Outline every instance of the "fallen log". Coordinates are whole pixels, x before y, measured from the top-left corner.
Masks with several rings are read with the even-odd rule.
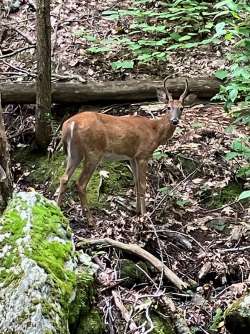
[[[130,80],[128,81],[118,81],[100,82],[96,83],[92,82],[86,84],[73,82],[60,82],[52,84],[52,100],[54,103],[65,104],[77,104],[93,102],[136,102],[153,100],[157,98],[156,88],[162,87],[162,81],[149,81]],[[24,82],[20,83],[3,83],[0,87],[0,92],[2,95],[2,102],[5,104],[13,103],[24,104],[28,104],[35,103],[36,88],[34,83],[28,82]],[[198,98],[207,100],[209,99],[219,92],[220,83],[217,79],[207,78],[197,78],[193,79],[189,79],[189,88],[191,93],[196,94]],[[183,92],[184,78],[168,79],[168,89],[172,92],[174,97],[178,97]]]

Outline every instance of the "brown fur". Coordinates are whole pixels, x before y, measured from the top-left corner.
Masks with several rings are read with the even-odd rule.
[[[92,218],[87,205],[86,188],[89,181],[99,162],[105,158],[111,158],[130,161],[134,177],[136,189],[136,209],[138,213],[146,214],[145,200],[146,182],[146,173],[148,161],[151,157],[154,151],[159,145],[164,144],[171,138],[176,128],[172,123],[172,121],[180,118],[183,107],[183,101],[187,91],[187,81],[185,90],[179,100],[173,100],[170,94],[163,83],[170,101],[166,103],[166,93],[164,99],[168,112],[159,119],[149,119],[145,117],[137,116],[113,116],[92,111],[86,111],[75,115],[63,123],[62,131],[62,140],[68,156],[67,166],[65,173],[61,178],[59,192],[57,201],[59,205],[68,180],[82,160],[86,162],[76,186],[79,192],[82,208],[87,210],[88,219]]]

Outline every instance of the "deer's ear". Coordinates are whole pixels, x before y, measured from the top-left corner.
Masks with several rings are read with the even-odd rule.
[[[157,89],[157,93],[158,101],[164,103],[166,102],[166,95],[165,91],[161,89]]]

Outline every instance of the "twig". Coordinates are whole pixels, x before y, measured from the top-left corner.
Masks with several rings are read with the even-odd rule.
[[[7,62],[3,60],[3,63],[9,67],[14,69],[18,71],[19,72],[21,72],[30,76],[36,78],[37,74],[36,76],[36,73],[33,73],[24,69],[18,67],[14,65],[10,64]]]
[[[139,270],[143,272],[143,273],[151,282],[154,286],[156,289],[157,287],[157,285],[153,280],[148,273],[137,264],[134,265],[139,269]]]
[[[150,220],[151,225],[153,229],[153,231],[157,241],[160,254],[160,258],[163,265],[164,263],[163,256],[161,247],[159,238],[157,232],[153,223],[149,215],[145,216]],[[162,285],[163,275],[163,268],[162,268],[159,284],[157,290],[157,292],[159,292]]]
[[[0,58],[1,59],[5,58],[10,57],[19,53],[25,51],[29,49],[32,49],[36,47],[35,45],[31,46],[30,46],[22,48],[19,49],[7,54],[1,55]]]
[[[137,325],[135,323],[132,319],[129,313],[123,304],[120,296],[117,292],[113,290],[112,293],[112,295],[114,299],[115,304],[120,311],[123,318],[129,325],[128,325],[130,330],[135,334],[139,334]]]
[[[144,334],[147,334],[153,331],[154,327],[154,325],[152,321],[152,320],[149,315],[149,311],[150,305],[146,308],[145,312],[146,318],[150,325],[150,328],[147,330],[146,330]]]
[[[193,237],[182,232],[169,230],[170,229],[163,230],[165,229],[161,229],[156,231],[159,233],[163,232],[165,233],[169,233],[178,234],[186,237],[190,239],[196,243],[205,253],[206,251],[206,249],[194,238]],[[147,231],[150,232],[152,231]]]
[[[235,204],[239,202],[239,200],[235,200],[235,201],[228,203],[218,208],[210,209],[211,210],[206,210],[202,208],[200,209],[204,212],[202,213],[210,213],[222,210],[227,207]]]
[[[17,28],[16,29],[13,25],[9,26],[11,25],[4,23],[1,24],[9,29],[11,29],[15,31],[19,34],[26,39],[27,42],[31,45],[35,45],[35,42],[27,35],[23,32],[21,31]]]
[[[52,73],[51,76],[60,80],[70,80],[75,79],[79,81],[79,82],[86,83],[86,81],[84,78],[77,74],[64,75],[60,75],[55,73]],[[18,71],[26,74],[32,77],[36,78],[37,74],[36,72],[31,72],[13,65],[8,63],[5,61],[3,61],[5,65],[9,66],[9,67],[14,69]],[[19,73],[11,72],[4,72],[7,74],[12,73],[10,74],[14,75]],[[0,57],[1,59],[1,55]]]
[[[78,242],[78,246],[95,245],[100,245],[111,246],[116,248],[121,249],[126,252],[131,253],[137,256],[142,258],[150,263],[161,273],[163,269],[164,276],[174,284],[178,289],[182,290],[183,288],[187,288],[188,284],[180,279],[180,278],[155,256],[143,249],[139,246],[135,244],[127,244],[114,240],[110,238],[98,239],[86,239],[79,237],[80,242]]]
[[[52,77],[54,77],[61,80],[70,80],[75,79],[82,83],[86,83],[88,81],[81,76],[77,74],[63,75],[58,74],[54,73],[53,72]]]
[[[224,249],[219,249],[219,252],[224,253],[229,252],[242,251],[250,249],[250,246],[242,246],[244,247],[239,247]]]
[[[153,210],[154,211],[150,212],[150,216],[152,216],[154,213],[160,206],[163,202],[169,195],[173,193],[173,191],[177,189],[180,185],[184,183],[194,174],[202,167],[204,163],[203,163],[199,166],[185,178],[178,183],[175,187],[170,190],[170,192],[163,196],[159,203],[156,206]]]
[[[19,73],[17,72],[0,72],[0,75],[3,76],[9,76],[7,75],[16,76],[22,76],[26,74],[22,72]]]

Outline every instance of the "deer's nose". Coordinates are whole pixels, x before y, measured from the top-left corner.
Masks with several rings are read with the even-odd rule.
[[[175,119],[172,119],[172,124],[176,126],[177,124],[178,126],[179,120],[177,118],[173,118]]]

